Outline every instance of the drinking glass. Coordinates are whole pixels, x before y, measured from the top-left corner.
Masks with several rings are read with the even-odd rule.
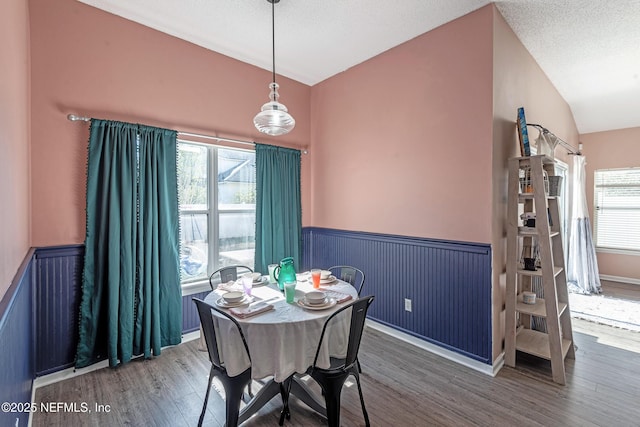
[[[269,282],[271,283],[275,283],[276,281],[274,274],[274,271],[277,266],[277,264],[269,264],[268,266],[269,278]]]
[[[293,303],[295,294],[296,282],[294,281],[288,281],[284,283],[284,289],[286,301],[288,303]]]
[[[253,281],[252,277],[247,275],[242,277],[241,280],[244,290],[245,293],[250,296],[252,292]]]
[[[311,272],[311,274],[313,282],[313,287],[317,290],[320,286],[321,274],[321,270],[319,269],[312,269]]]

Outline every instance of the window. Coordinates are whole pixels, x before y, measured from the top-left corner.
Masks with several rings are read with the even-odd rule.
[[[596,246],[600,248],[633,251],[640,251],[640,168],[631,168],[627,169],[595,170],[595,189],[594,193],[595,211],[595,224]]]
[[[254,263],[255,233],[255,152],[179,141],[178,174],[181,236],[181,275],[183,284],[206,280],[212,272],[225,265],[244,264],[253,267]]]

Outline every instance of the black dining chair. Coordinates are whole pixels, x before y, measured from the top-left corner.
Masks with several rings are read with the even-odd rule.
[[[328,270],[337,278],[350,284],[358,290],[358,296],[360,296],[362,291],[365,280],[365,275],[363,271],[355,267],[347,265],[338,265],[329,268]]]
[[[199,419],[198,426],[202,425],[206,411],[210,391],[213,378],[218,377],[222,384],[225,391],[226,411],[226,427],[236,427],[238,424],[240,408],[244,388],[250,384],[251,380],[251,366],[237,376],[229,376],[219,354],[218,347],[218,338],[215,331],[212,310],[227,318],[235,324],[239,333],[248,358],[251,360],[251,356],[249,350],[245,337],[240,326],[236,320],[225,312],[197,298],[193,298],[194,303],[196,304],[206,342],[209,358],[212,364],[209,376],[208,385],[201,414]]]
[[[216,289],[218,284],[225,283],[232,281],[236,281],[240,275],[241,276],[246,273],[253,273],[253,269],[247,266],[238,264],[239,265],[233,265],[222,267],[211,274],[209,278],[209,282],[212,290]]]
[[[328,268],[328,270],[332,272],[332,276],[333,275],[341,280],[346,282],[350,284],[357,289],[358,296],[360,296],[364,285],[365,279],[365,275],[363,271],[355,267],[347,265],[339,265]],[[362,372],[361,366],[359,361],[357,361],[357,366],[360,373]]]
[[[307,369],[306,373],[314,379],[320,386],[324,395],[328,423],[329,427],[340,427],[340,401],[342,388],[348,376],[353,375],[356,381],[366,426],[370,425],[368,414],[366,409],[359,377],[360,373],[357,366],[357,357],[368,309],[374,299],[374,296],[368,296],[358,299],[338,310],[329,317],[325,323],[321,334],[313,365]],[[330,358],[330,368],[321,368],[317,366],[318,359],[328,325],[335,317],[349,310],[351,311],[351,315],[346,356],[345,358]]]

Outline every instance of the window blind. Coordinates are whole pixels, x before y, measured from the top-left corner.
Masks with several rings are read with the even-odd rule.
[[[595,170],[595,189],[594,193],[595,211],[595,225],[596,247],[603,248],[640,251],[640,168],[630,168],[626,169]]]

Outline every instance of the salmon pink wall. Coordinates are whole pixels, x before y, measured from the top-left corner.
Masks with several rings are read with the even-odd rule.
[[[420,36],[356,66],[313,87],[311,99],[312,128],[311,133],[312,225],[322,227],[484,243],[490,242],[491,208],[491,9],[484,8]]]
[[[494,15],[493,29],[494,33],[493,48],[493,194],[492,212],[493,285],[493,351],[494,361],[502,352],[502,339],[504,335],[504,315],[503,310],[505,294],[506,246],[507,163],[509,158],[520,155],[515,122],[518,107],[524,107],[527,122],[541,124],[575,147],[578,147],[578,133],[570,108],[542,70],[518,39],[494,6],[490,5]],[[566,160],[568,156],[559,146],[556,150],[556,157]],[[537,132],[530,127],[531,136],[537,136]]]
[[[30,209],[29,202],[30,185],[29,168],[29,122],[30,118],[29,75],[29,19],[27,3],[22,0],[3,0],[0,4],[0,183],[0,198],[2,206],[0,210],[0,300],[4,295],[30,247],[29,222]]]
[[[640,127],[618,130],[586,134],[580,136],[583,146],[583,153],[586,158],[586,174],[587,180],[586,189],[589,214],[593,225],[594,211],[594,172],[598,169],[640,167]],[[597,252],[598,264],[600,275],[613,276],[622,280],[629,279],[635,283],[640,283],[640,257],[632,255],[627,255],[603,252]]]
[[[282,99],[297,120],[297,126],[289,135],[272,139],[267,138],[255,130],[252,120],[262,104],[267,101],[270,72],[213,52],[73,0],[30,0],[31,18],[32,90],[33,246],[46,246],[84,242],[85,231],[85,173],[88,124],[70,122],[65,118],[69,112],[93,117],[135,122],[179,130],[251,140],[280,145],[303,147],[309,145],[310,125],[310,87],[291,80],[279,77]],[[303,155],[303,224],[308,223],[309,189],[310,183],[308,157]]]

